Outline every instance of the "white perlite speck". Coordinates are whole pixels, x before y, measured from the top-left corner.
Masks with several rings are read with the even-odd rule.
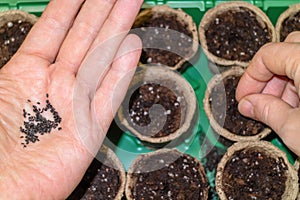
[[[9,28],[13,27],[13,23],[12,22],[8,22],[7,25]]]

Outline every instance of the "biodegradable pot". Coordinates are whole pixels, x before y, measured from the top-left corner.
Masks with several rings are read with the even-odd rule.
[[[198,35],[197,28],[191,16],[180,9],[173,9],[166,5],[158,5],[144,10],[139,13],[134,23],[133,28],[139,29],[135,32],[142,38],[143,44],[143,50],[140,62],[140,64],[161,64],[167,66],[171,69],[175,70],[181,68],[183,64],[194,56],[198,50]]]
[[[300,165],[299,167],[300,163],[300,157],[298,157],[295,163],[295,165],[294,165],[298,172],[298,177],[299,191],[298,195],[297,200],[300,200]]]
[[[276,24],[276,32],[278,41],[284,41],[288,34],[292,32],[293,31],[300,31],[300,3],[299,3],[291,6],[279,16],[279,17]]]
[[[233,109],[237,108],[237,104],[234,95],[232,99],[227,101],[229,93],[235,95],[235,88],[233,88],[229,91],[225,91],[225,86],[223,82],[226,78],[231,77],[240,77],[244,73],[244,69],[236,66],[229,69],[221,74],[215,74],[208,84],[204,99],[204,109],[210,121],[212,128],[219,134],[228,139],[232,141],[240,141],[259,140],[267,136],[271,131],[271,129],[266,127],[262,128],[262,124],[251,119],[248,120],[239,114],[239,112],[233,112],[233,114],[227,110],[228,105]],[[234,115],[228,117],[235,117],[235,119],[230,119],[231,123],[236,123],[231,125],[236,127],[231,129],[225,126],[226,124],[226,115],[230,115],[230,114]],[[248,130],[248,127],[252,128],[253,126],[252,132],[256,131],[256,134],[241,134],[242,131]],[[216,116],[222,116],[222,118],[216,119]],[[237,120],[242,120],[238,123],[237,125]],[[240,129],[236,128],[239,124]],[[232,87],[236,87],[234,85],[230,84]],[[213,112],[217,113],[215,116]],[[218,100],[214,100],[215,97]]]
[[[247,67],[252,58],[255,53],[264,43],[277,41],[274,27],[265,13],[257,7],[247,2],[235,1],[233,2],[224,2],[219,4],[206,12],[201,21],[199,27],[199,34],[200,42],[204,52],[210,61],[222,66],[228,66],[237,65]],[[212,34],[214,38],[209,40],[214,41],[210,43],[206,34],[209,31],[213,31],[213,29],[218,29]],[[231,19],[224,23],[224,16],[219,16],[226,13],[230,13],[227,15],[232,15]],[[244,20],[246,24],[241,25],[241,20],[245,18],[245,11],[252,14],[247,15],[248,20]],[[265,33],[266,29],[268,35],[263,39],[259,38],[257,35]],[[255,30],[252,23],[259,23]],[[211,48],[214,48],[215,52],[211,52]],[[243,42],[244,43],[238,46],[239,42]],[[244,15],[242,16],[236,16],[238,15]],[[225,54],[227,55],[220,55]]]
[[[132,163],[127,175],[127,180],[125,189],[125,193],[128,200],[147,198],[157,199],[161,196],[166,197],[163,199],[201,199],[206,200],[208,197],[209,186],[204,169],[200,162],[195,158],[180,152],[175,149],[161,149],[156,151],[138,156]],[[138,198],[134,196],[139,195]]]
[[[68,198],[68,200],[77,199],[83,199],[81,200],[90,199],[108,199],[121,200],[124,194],[126,179],[125,169],[115,153],[109,148],[103,145],[97,155],[86,172],[83,178],[77,187],[73,192]],[[108,177],[109,175],[113,175],[118,170],[118,181],[116,178]],[[118,186],[113,184],[120,184],[118,189],[112,188]],[[110,184],[109,186],[105,185],[106,183]],[[110,196],[113,194],[114,196]],[[105,172],[102,171],[105,170]]]
[[[129,87],[129,89],[124,101],[118,111],[117,120],[123,126],[132,133],[137,136],[140,140],[150,144],[164,144],[179,138],[187,133],[193,122],[197,106],[196,97],[193,89],[187,81],[176,72],[162,66],[149,66],[145,67],[141,67],[139,72],[136,73]],[[154,84],[145,92],[139,96],[137,92],[141,90],[142,87],[149,86],[149,84]],[[138,112],[132,108],[137,108],[141,103],[137,102],[137,107],[132,107],[136,105],[134,100],[141,98],[139,101],[148,103],[140,106]],[[137,119],[141,121],[149,120],[147,124],[140,124]],[[162,86],[162,88],[158,88],[157,86]]]
[[[1,49],[0,58],[1,56],[0,63],[0,67],[4,66],[10,59],[17,50],[24,40],[29,31],[33,25],[34,25],[38,18],[35,15],[27,13],[26,11],[18,10],[8,10],[10,11],[0,12],[0,26],[1,32],[4,31],[1,34],[0,43],[1,43],[0,47]],[[6,36],[10,38],[8,38],[4,40],[3,34],[7,34],[5,33],[9,34]]]
[[[221,160],[218,166],[216,176],[216,189],[221,200],[236,199],[228,194],[227,188],[232,189],[236,191],[235,195],[239,195],[238,191],[243,191],[243,195],[247,195],[249,190],[248,199],[251,199],[251,195],[259,195],[258,193],[267,192],[256,198],[263,199],[268,199],[268,195],[278,195],[278,189],[283,193],[280,199],[288,200],[292,200],[296,199],[298,192],[298,179],[297,172],[293,166],[289,162],[285,153],[270,143],[265,141],[250,141],[248,142],[241,142],[236,143],[228,149],[226,153]],[[285,188],[277,188],[282,182],[281,178],[286,179],[284,186]],[[227,171],[233,168],[237,168],[234,174]],[[260,181],[255,181],[261,176],[263,176]],[[237,199],[244,199],[241,195]],[[234,184],[232,188],[230,188],[230,184]],[[225,180],[227,179],[231,179],[233,180]],[[230,181],[230,183],[225,182]],[[259,188],[257,188],[259,184]]]

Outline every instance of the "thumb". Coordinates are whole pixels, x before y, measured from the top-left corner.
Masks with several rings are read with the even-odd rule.
[[[244,97],[239,103],[238,108],[241,113],[242,114],[246,116],[262,122],[266,124],[272,128],[275,132],[279,133],[289,116],[289,113],[292,109],[292,107],[288,104],[282,100],[277,97],[271,95],[265,94],[254,94]]]
[[[262,122],[266,124],[274,130],[281,138],[286,145],[295,153],[300,156],[300,150],[299,148],[300,144],[299,135],[300,123],[298,122],[300,117],[300,110],[292,108],[289,104],[277,97],[271,95],[265,94],[253,94],[244,97],[239,103],[238,108],[241,113],[246,116],[257,120]]]

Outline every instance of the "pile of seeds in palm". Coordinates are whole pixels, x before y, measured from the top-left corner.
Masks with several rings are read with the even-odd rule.
[[[24,134],[24,136],[20,136],[20,138],[24,139],[24,142],[20,143],[25,147],[30,143],[34,143],[41,140],[39,140],[39,136],[46,134],[50,134],[53,129],[56,129],[60,131],[63,128],[59,127],[59,123],[60,124],[62,119],[61,118],[55,108],[53,107],[48,98],[48,93],[46,96],[47,98],[45,107],[41,107],[41,103],[36,101],[36,105],[32,105],[32,111],[31,113],[23,109],[23,115],[24,119],[23,126],[20,127],[20,131]],[[31,100],[28,99],[27,102],[31,104]],[[50,118],[48,117],[51,116]]]

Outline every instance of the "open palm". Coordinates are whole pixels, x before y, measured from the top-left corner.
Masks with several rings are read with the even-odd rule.
[[[110,0],[74,0],[70,1],[58,0],[52,0],[39,20],[33,28],[21,47],[8,64],[3,67],[0,72],[0,105],[1,109],[0,118],[0,181],[0,199],[63,199],[67,197],[79,182],[102,142],[113,118],[114,113],[124,96],[139,57],[141,43],[135,35],[126,35],[133,22],[142,2],[129,0],[118,1]],[[38,142],[27,144],[25,148],[20,144],[24,142],[23,134],[20,130],[24,120],[23,109],[30,112],[34,104],[44,108],[48,99],[62,119],[59,125],[62,129],[52,129],[50,134],[40,135]],[[113,42],[108,41],[113,37]],[[96,69],[97,73],[92,72]]]

